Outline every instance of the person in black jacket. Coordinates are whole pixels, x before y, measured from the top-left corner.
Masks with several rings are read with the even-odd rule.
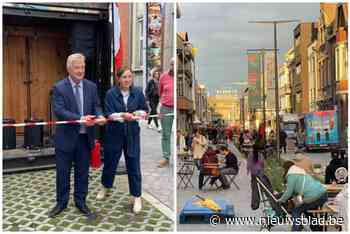
[[[159,103],[159,84],[160,72],[159,68],[155,68],[151,70],[151,75],[152,79],[150,79],[147,85],[145,92],[148,103],[151,111],[150,110],[150,115],[156,115],[157,113],[157,107]],[[158,123],[157,117],[153,117],[149,118],[148,123],[149,128],[151,128],[151,123],[153,119],[154,122],[157,128],[159,132],[161,129]]]
[[[237,175],[239,171],[238,162],[237,157],[230,151],[226,145],[220,145],[219,148],[220,153],[224,155],[225,156],[225,160],[224,167],[220,168],[220,174],[223,188],[226,189],[230,188],[230,185],[226,177],[226,175]],[[215,178],[209,182],[212,184],[214,184],[217,178]]]
[[[282,129],[280,132],[280,152],[281,154],[283,148],[284,153],[288,153],[286,152],[287,146],[287,141],[286,143],[287,136],[286,132]]]
[[[338,184],[342,184],[347,183],[347,175],[348,165],[344,158],[336,151],[332,151],[334,152],[331,152],[332,159],[326,168],[325,175],[325,184],[332,184],[332,182],[336,182]]]
[[[237,157],[230,151],[226,145],[221,145],[219,148],[220,152],[224,155],[225,155],[225,166],[220,170],[221,174],[225,175],[226,174],[231,174],[237,175],[239,170]]]

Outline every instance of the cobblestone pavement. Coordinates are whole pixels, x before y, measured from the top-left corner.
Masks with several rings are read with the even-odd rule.
[[[158,168],[159,161],[162,159],[161,140],[161,133],[157,132],[156,130],[147,128],[147,122],[140,122],[141,130],[141,163],[143,179],[142,186],[143,184],[143,190],[151,194],[161,202],[173,211],[174,209],[174,176],[173,157],[171,157],[170,162],[170,166],[163,168]],[[172,146],[173,144],[173,137],[172,139]]]
[[[104,201],[96,201],[95,197],[98,191],[100,184],[100,170],[96,171],[90,170],[89,194],[87,200],[88,206],[98,214],[98,219],[93,222],[89,221],[75,208],[72,200],[73,194],[71,196],[69,207],[65,211],[55,218],[48,218],[47,213],[55,204],[55,170],[44,170],[46,171],[30,172],[3,176],[3,230],[6,231],[173,231],[173,222],[150,203],[143,199],[143,211],[136,215],[132,213],[132,206],[129,200],[127,181],[127,176],[117,176],[118,191],[114,191],[110,198]]]
[[[184,190],[183,188],[178,189],[177,196],[177,218],[186,201],[190,199],[192,196],[197,194],[207,198],[220,198],[233,205],[236,217],[252,217],[258,220],[262,215],[262,204],[260,204],[260,209],[253,211],[250,206],[251,201],[250,176],[247,175],[246,166],[246,161],[240,156],[239,159],[242,163],[239,174],[236,178],[236,182],[240,188],[240,191],[234,186],[227,190],[216,190],[208,185],[201,191],[198,188],[198,178],[199,172],[196,170],[192,180],[194,188],[190,187]],[[260,231],[260,225],[236,225],[220,224],[216,226],[212,226],[209,224],[178,224],[177,229],[180,231]],[[280,225],[272,228],[271,231],[291,231],[291,225]]]

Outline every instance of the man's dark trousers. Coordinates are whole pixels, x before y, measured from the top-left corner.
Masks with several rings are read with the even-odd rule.
[[[73,163],[74,169],[74,195],[75,205],[78,207],[83,207],[85,204],[86,198],[88,191],[89,165],[90,163],[90,151],[88,142],[87,138],[87,134],[79,134],[76,147],[70,152],[64,152],[60,150],[56,149],[56,165],[57,175],[56,180],[57,202],[61,208],[66,208],[69,200],[70,186],[70,177],[72,165]]]

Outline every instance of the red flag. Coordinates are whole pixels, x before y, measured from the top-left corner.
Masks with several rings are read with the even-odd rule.
[[[123,53],[122,46],[121,27],[121,23],[119,13],[119,8],[118,3],[114,3],[116,4],[113,4],[114,10],[113,18],[114,26],[113,28],[114,32],[114,57],[115,71],[117,71],[122,67],[122,63]]]

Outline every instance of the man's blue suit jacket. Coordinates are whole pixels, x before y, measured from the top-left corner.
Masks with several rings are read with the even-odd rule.
[[[80,113],[78,109],[74,94],[73,89],[69,80],[68,77],[54,84],[52,97],[53,109],[54,113],[58,121],[77,120],[81,119]],[[55,145],[56,149],[66,152],[70,152],[74,150],[76,144],[79,136],[80,124],[68,124],[66,125],[57,125],[55,135]],[[95,83],[85,79],[83,79],[83,93],[84,99],[83,107],[84,115],[94,115],[98,116],[103,115]],[[89,146],[90,150],[94,147],[95,133],[94,127],[86,127],[87,131]]]

